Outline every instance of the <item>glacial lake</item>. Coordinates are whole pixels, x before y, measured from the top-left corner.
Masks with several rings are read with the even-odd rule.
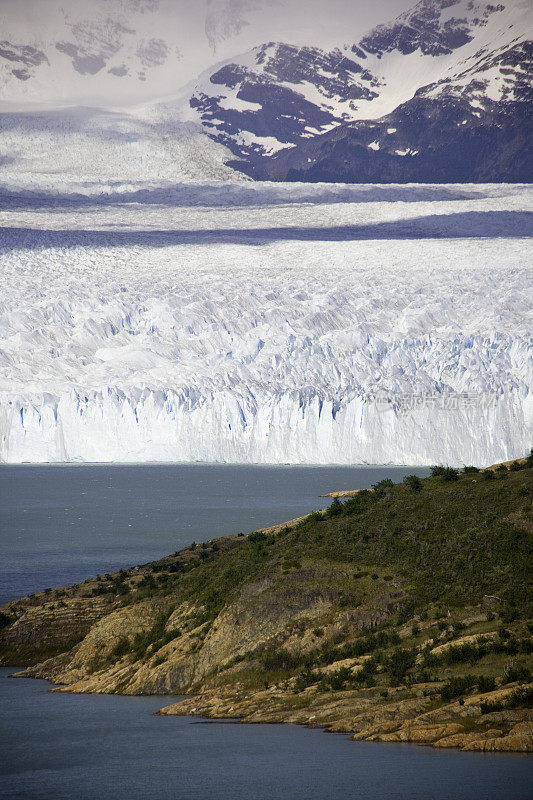
[[[147,562],[169,554],[190,544],[242,531],[246,533],[263,526],[282,522],[330,504],[331,500],[319,495],[339,489],[366,488],[385,477],[398,481],[406,474],[428,475],[428,469],[407,467],[317,467],[179,464],[105,465],[4,465],[0,467],[0,562],[3,568],[0,578],[0,604],[46,588],[71,585],[92,576]]]
[[[533,758],[519,754],[462,753],[409,745],[356,743],[345,737],[290,725],[242,725],[188,718],[154,716],[154,712],[171,702],[170,698],[53,694],[45,681],[8,678],[14,668],[0,668],[0,796],[6,800],[206,800],[521,800],[532,797]],[[387,476],[397,481],[408,473],[427,474],[427,469],[404,467],[290,467],[179,465],[81,465],[19,466],[0,467],[0,514],[1,602],[51,586],[69,585],[91,575],[146,561],[177,550],[189,543],[286,520],[330,503],[318,495],[340,488],[364,488]]]
[[[347,737],[290,725],[247,725],[205,721],[191,717],[157,717],[154,712],[170,702],[168,697],[131,697],[57,694],[49,692],[50,685],[43,681],[7,678],[12,669],[0,669],[0,752],[0,790],[3,800],[212,800],[529,800],[533,776],[533,758],[518,754],[462,753],[412,745],[380,744],[350,741]]]

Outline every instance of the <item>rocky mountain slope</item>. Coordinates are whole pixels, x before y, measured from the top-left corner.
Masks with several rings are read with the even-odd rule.
[[[264,179],[330,181],[407,181],[531,180],[531,167],[527,155],[527,142],[531,135],[531,58],[533,19],[530,6],[517,0],[497,5],[471,0],[423,0],[388,25],[380,25],[355,44],[327,51],[318,47],[299,47],[274,42],[258,47],[236,60],[224,63],[217,71],[204,74],[189,103],[214,140],[227,146],[241,160],[232,164],[246,173]]]
[[[422,480],[412,476],[397,486],[386,480],[342,503],[335,499],[329,509],[275,528],[193,545],[160,561],[96,578],[67,589],[52,589],[2,607],[0,641],[3,663],[28,665],[23,676],[43,677],[61,685],[60,691],[137,694],[186,692],[192,696],[160,713],[236,717],[249,721],[289,721],[352,733],[354,738],[378,741],[408,741],[477,750],[529,750],[533,749],[531,602],[531,526],[533,462],[531,458],[482,472],[467,467],[460,475],[447,467],[435,468],[433,477]]]

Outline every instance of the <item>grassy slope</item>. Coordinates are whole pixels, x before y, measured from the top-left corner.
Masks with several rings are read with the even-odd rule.
[[[481,474],[464,474],[456,481],[446,482],[437,477],[423,480],[421,492],[411,492],[405,484],[398,484],[373,492],[364,492],[323,514],[312,514],[294,528],[284,528],[275,536],[250,535],[244,546],[201,564],[184,579],[185,594],[199,601],[214,613],[234,596],[242,584],[258,576],[273,572],[287,573],[303,562],[332,562],[354,567],[354,575],[362,571],[358,568],[374,569],[382,576],[387,572],[406,581],[413,611],[433,602],[454,606],[481,602],[484,594],[498,595],[506,606],[517,606],[520,615],[531,615],[530,568],[532,563],[531,508],[533,498],[532,469],[501,474],[493,481],[485,480]],[[337,587],[344,594],[346,603],[356,602],[359,591],[357,579],[352,577]]]

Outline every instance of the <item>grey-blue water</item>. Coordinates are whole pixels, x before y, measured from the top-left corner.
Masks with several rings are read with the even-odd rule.
[[[8,679],[9,669],[0,669],[0,704],[2,719],[0,734],[0,792],[4,800],[388,800],[530,800],[533,763],[524,755],[461,753],[407,745],[389,745],[351,742],[346,737],[288,725],[245,725],[203,722],[197,718],[157,717],[152,713],[168,703],[168,698],[50,694],[46,682],[26,679]]]
[[[0,669],[0,797],[9,800],[322,800],[524,800],[532,797],[533,761],[522,755],[463,753],[406,745],[387,745],[350,742],[346,737],[284,725],[252,726],[203,722],[195,718],[157,717],[152,713],[170,702],[168,697],[128,697],[51,694],[47,682],[8,678],[11,669]],[[288,519],[326,504],[318,495],[334,489],[366,487],[387,476],[399,481],[406,472],[427,473],[409,468],[261,467],[159,465],[123,466],[86,465],[82,466],[5,466],[0,469],[0,597],[5,600],[50,586],[71,584],[91,575],[142,562],[172,552],[191,542]]]
[[[342,488],[365,488],[386,476],[398,481],[411,471],[423,476],[428,470],[399,467],[280,467],[258,466],[150,464],[144,465],[28,465],[0,467],[0,603],[51,587],[71,585],[91,576],[146,562],[169,554],[190,544],[241,531],[248,532],[265,525],[281,522],[329,504],[320,494]]]

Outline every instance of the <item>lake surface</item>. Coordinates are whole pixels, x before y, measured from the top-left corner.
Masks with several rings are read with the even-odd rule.
[[[0,752],[0,790],[4,800],[147,800],[393,800],[530,800],[533,775],[533,758],[518,754],[461,753],[416,746],[352,742],[346,737],[290,725],[246,725],[203,722],[197,718],[157,717],[152,713],[169,702],[169,697],[132,697],[50,694],[46,681],[8,678],[10,670],[0,668]]]
[[[287,520],[329,504],[330,500],[318,496],[341,488],[364,488],[387,476],[398,482],[406,473],[429,474],[427,469],[404,467],[272,467],[266,466],[153,464],[135,465],[21,465],[0,467],[0,562],[3,566],[0,582],[0,603],[51,587],[71,585],[91,576],[146,562],[169,554],[190,544]]]

